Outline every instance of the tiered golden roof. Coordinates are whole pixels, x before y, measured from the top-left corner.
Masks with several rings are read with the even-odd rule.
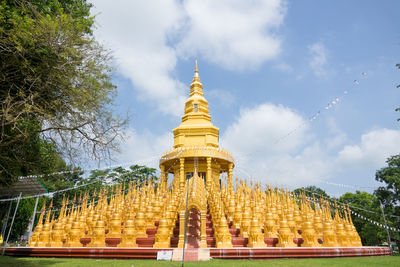
[[[272,246],[285,247],[339,247],[362,246],[360,238],[352,222],[349,208],[344,206],[340,210],[335,203],[333,207],[328,200],[321,199],[308,199],[304,193],[299,196],[282,189],[261,186],[261,184],[238,179],[233,183],[233,172],[234,162],[231,154],[219,148],[218,141],[219,129],[212,124],[207,102],[203,95],[203,87],[200,81],[196,60],[195,74],[190,89],[190,96],[186,103],[181,125],[174,130],[174,148],[162,156],[160,163],[161,174],[159,183],[152,179],[145,184],[116,185],[110,189],[106,187],[91,196],[87,193],[78,198],[79,206],[75,197],[70,205],[68,199],[63,200],[61,209],[55,217],[51,204],[48,211],[43,207],[38,223],[29,242],[30,247],[104,247],[108,246],[129,247],[141,246],[158,248],[183,247],[185,238],[185,218],[189,218],[186,223],[189,229],[187,235],[198,242],[188,242],[191,246],[203,248],[209,247],[228,248],[235,246],[260,247]],[[174,174],[170,184],[168,180],[169,174]],[[223,173],[227,174],[225,179],[220,179]]]

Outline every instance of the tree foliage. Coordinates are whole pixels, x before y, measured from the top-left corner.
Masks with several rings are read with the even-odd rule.
[[[369,193],[357,191],[354,193],[349,192],[342,195],[338,200],[339,202],[349,204],[353,207],[352,209],[362,216],[377,222],[383,224],[384,222],[379,203],[379,197]],[[352,217],[353,222],[362,240],[363,245],[379,245],[387,241],[387,234],[384,229],[353,214]],[[332,199],[323,189],[315,186],[308,186],[293,190],[297,194],[305,193],[310,198],[314,197],[317,199],[321,198]],[[400,227],[395,217],[386,216],[387,222],[389,227]],[[385,209],[386,214],[389,215],[394,214],[393,211],[396,205],[392,205],[391,207]],[[398,234],[391,233],[392,237],[398,238]],[[362,209],[353,208],[355,207],[358,207]],[[377,171],[377,175],[381,172]]]
[[[388,166],[382,168],[376,172],[376,180],[385,184],[379,187],[374,193],[377,198],[382,202],[388,223],[390,226],[394,226],[400,229],[400,155],[396,155],[388,158],[386,162]],[[400,236],[398,232],[391,232],[392,238],[394,238],[399,246],[400,243]]]
[[[36,171],[35,165],[42,159],[43,146],[52,145],[54,150],[73,161],[80,158],[82,154],[98,160],[109,156],[110,149],[117,149],[117,142],[122,128],[127,122],[113,115],[111,107],[116,88],[111,82],[110,54],[91,36],[94,19],[90,14],[91,4],[83,0],[51,0],[47,1],[3,0],[0,4],[0,175],[2,184],[10,184],[17,176],[30,174]]]
[[[379,202],[377,198],[373,195],[369,193],[365,192],[356,191],[356,193],[346,193],[341,196],[338,200],[345,203],[349,204],[354,207],[359,207],[365,210],[357,209],[352,209],[361,215],[372,220],[383,223],[383,219],[381,215],[381,211],[379,207]],[[386,231],[382,228],[381,228],[374,224],[368,222],[363,219],[356,216],[352,215],[352,221],[358,232],[362,241],[362,244],[368,246],[379,245],[383,242],[387,240]],[[364,210],[372,211],[372,213],[365,211]]]
[[[400,107],[399,107],[394,110],[396,111],[400,111]],[[396,64],[396,65],[400,70],[400,64]],[[400,88],[400,85],[397,85],[397,88]],[[399,121],[400,121],[400,118],[396,119]]]
[[[330,198],[328,194],[322,189],[318,187],[314,186],[306,186],[308,187],[304,187],[298,188],[294,190],[295,194],[299,194],[303,193],[310,198],[311,198],[315,197],[316,199],[323,198]]]
[[[382,168],[376,172],[376,180],[385,184],[379,187],[374,193],[383,204],[386,208],[386,211],[392,214],[400,215],[400,155],[396,155],[388,158],[386,162],[388,166]]]

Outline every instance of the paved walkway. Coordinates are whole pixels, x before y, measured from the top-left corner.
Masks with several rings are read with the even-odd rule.
[[[186,249],[185,250],[185,256],[184,261],[206,261],[210,260],[210,250],[208,249],[194,249],[188,248]],[[172,260],[175,261],[182,261],[183,251],[179,248],[174,248],[173,253]]]

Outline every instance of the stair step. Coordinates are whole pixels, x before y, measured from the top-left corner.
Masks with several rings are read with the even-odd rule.
[[[140,247],[153,247],[153,246],[155,242],[155,237],[148,237],[146,238],[136,238],[136,242],[139,248]]]
[[[178,246],[179,238],[180,237],[171,237],[170,244],[171,248],[176,248]]]
[[[206,238],[207,246],[208,247],[216,247],[216,241],[215,237],[208,237]]]
[[[238,237],[233,237],[231,238],[233,247],[246,247],[248,243],[248,238]]]
[[[264,236],[264,242],[267,246],[268,247],[276,247],[276,246],[278,242],[278,238],[265,238]],[[296,240],[297,242],[297,239]]]
[[[214,235],[214,229],[212,228],[206,228],[206,233],[207,237],[213,237]]]

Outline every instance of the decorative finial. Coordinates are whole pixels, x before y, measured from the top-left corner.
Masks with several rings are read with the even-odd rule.
[[[195,62],[195,72],[194,76],[195,78],[199,78],[198,70],[197,57],[196,55]]]

